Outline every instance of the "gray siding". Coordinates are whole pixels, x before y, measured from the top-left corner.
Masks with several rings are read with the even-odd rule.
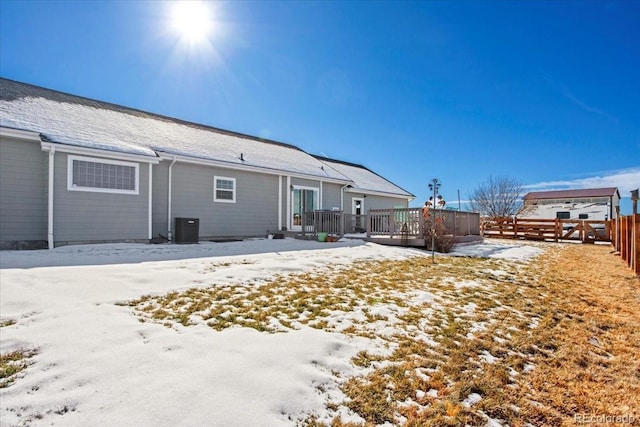
[[[39,143],[34,141],[26,141],[0,137],[0,242],[19,241],[47,241],[47,214],[48,210],[47,185],[48,178],[47,173],[48,166],[47,153],[43,152]]]
[[[286,226],[289,215],[286,202],[290,194],[286,176],[282,176],[282,200],[278,200],[278,176],[177,162],[173,167],[171,228],[176,217],[189,217],[200,218],[200,238],[263,236],[278,229],[278,213],[280,202],[282,207],[281,226]],[[153,166],[139,162],[139,194],[126,194],[67,190],[68,154],[57,151],[55,155],[54,182],[54,237],[56,244],[91,242],[126,241],[145,241],[148,237],[148,221],[149,167],[153,167],[153,192],[152,237],[168,236],[168,171],[170,160]],[[47,207],[48,153],[42,151],[39,143],[3,137],[0,141],[0,242],[27,241],[47,241]],[[409,205],[406,200],[344,192],[344,211],[351,214],[352,198],[364,198],[366,210]],[[236,179],[236,203],[213,202],[214,176],[228,177]],[[341,184],[322,183],[322,209],[341,207]],[[290,184],[317,188],[321,187],[318,180],[291,178]],[[95,158],[109,160],[107,156],[103,157],[88,155]]]
[[[365,213],[371,209],[387,209],[401,206],[407,209],[408,205],[408,200],[406,199],[387,197],[382,196],[366,195],[366,198],[364,195],[355,193],[348,193],[349,197],[348,204],[344,204],[350,213],[352,202],[350,201],[354,198],[364,198],[364,207]]]
[[[341,206],[340,197],[341,199],[341,185],[337,184],[327,183],[323,183],[323,199],[322,208],[325,209],[340,208]]]
[[[148,236],[148,164],[140,164],[139,171],[139,194],[120,194],[80,191],[71,191],[67,189],[67,153],[56,152],[55,156],[54,197],[54,239],[56,244],[88,242],[147,240]]]
[[[199,218],[199,238],[265,236],[268,231],[277,231],[278,221],[278,177],[270,175],[205,166],[187,164],[178,162],[173,166],[172,200],[172,222],[176,217]],[[213,202],[214,176],[236,178],[236,203]]]
[[[316,180],[314,180],[299,178],[292,177],[291,180],[291,185],[295,185],[307,187],[320,188],[320,182]]]

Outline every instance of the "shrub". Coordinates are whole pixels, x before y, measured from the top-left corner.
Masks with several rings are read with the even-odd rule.
[[[429,220],[428,219],[425,227],[425,244],[430,250],[432,236],[435,243],[435,250],[441,253],[450,253],[455,244],[453,235],[448,234],[442,217],[436,217]]]

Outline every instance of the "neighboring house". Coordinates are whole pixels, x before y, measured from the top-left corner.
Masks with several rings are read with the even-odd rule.
[[[524,204],[517,216],[522,218],[561,219],[607,220],[618,217],[620,195],[617,187],[588,189],[530,192],[523,197]]]
[[[99,242],[147,242],[161,235],[172,240],[175,217],[198,218],[200,239],[261,236],[273,231],[301,229],[298,219],[302,211],[337,208],[364,213],[371,208],[407,206],[413,195],[361,166],[313,156],[294,146],[67,94],[27,84],[0,78],[0,248],[51,247],[64,244]]]

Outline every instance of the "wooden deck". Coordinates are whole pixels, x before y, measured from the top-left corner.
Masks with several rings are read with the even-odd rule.
[[[376,236],[364,239],[367,241],[384,245],[415,247],[425,248],[431,245],[430,239],[419,238],[417,237],[412,237],[405,239],[401,237],[394,237]],[[462,243],[479,242],[483,240],[483,237],[478,235],[468,235],[466,236],[453,236],[454,242],[457,243]]]
[[[304,212],[301,217],[302,229],[299,234],[300,238],[315,238],[319,232],[323,232],[338,236],[354,233],[361,233],[366,236],[365,240],[387,245],[422,247],[428,246],[430,242],[425,242],[425,228],[427,221],[423,216],[423,208],[393,208],[389,209],[370,209],[366,215],[356,215],[346,214],[341,211],[324,211]],[[480,240],[480,218],[478,213],[430,209],[431,218],[440,217],[448,234],[452,236],[456,242]]]

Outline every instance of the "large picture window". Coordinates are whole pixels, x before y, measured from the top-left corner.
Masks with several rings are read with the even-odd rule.
[[[107,192],[111,193],[134,194],[138,194],[139,190],[139,165],[136,163],[69,155],[68,158],[68,189],[74,191]]]
[[[235,178],[231,178],[215,176],[214,179],[214,202],[220,202],[235,203],[236,199],[236,182]]]

